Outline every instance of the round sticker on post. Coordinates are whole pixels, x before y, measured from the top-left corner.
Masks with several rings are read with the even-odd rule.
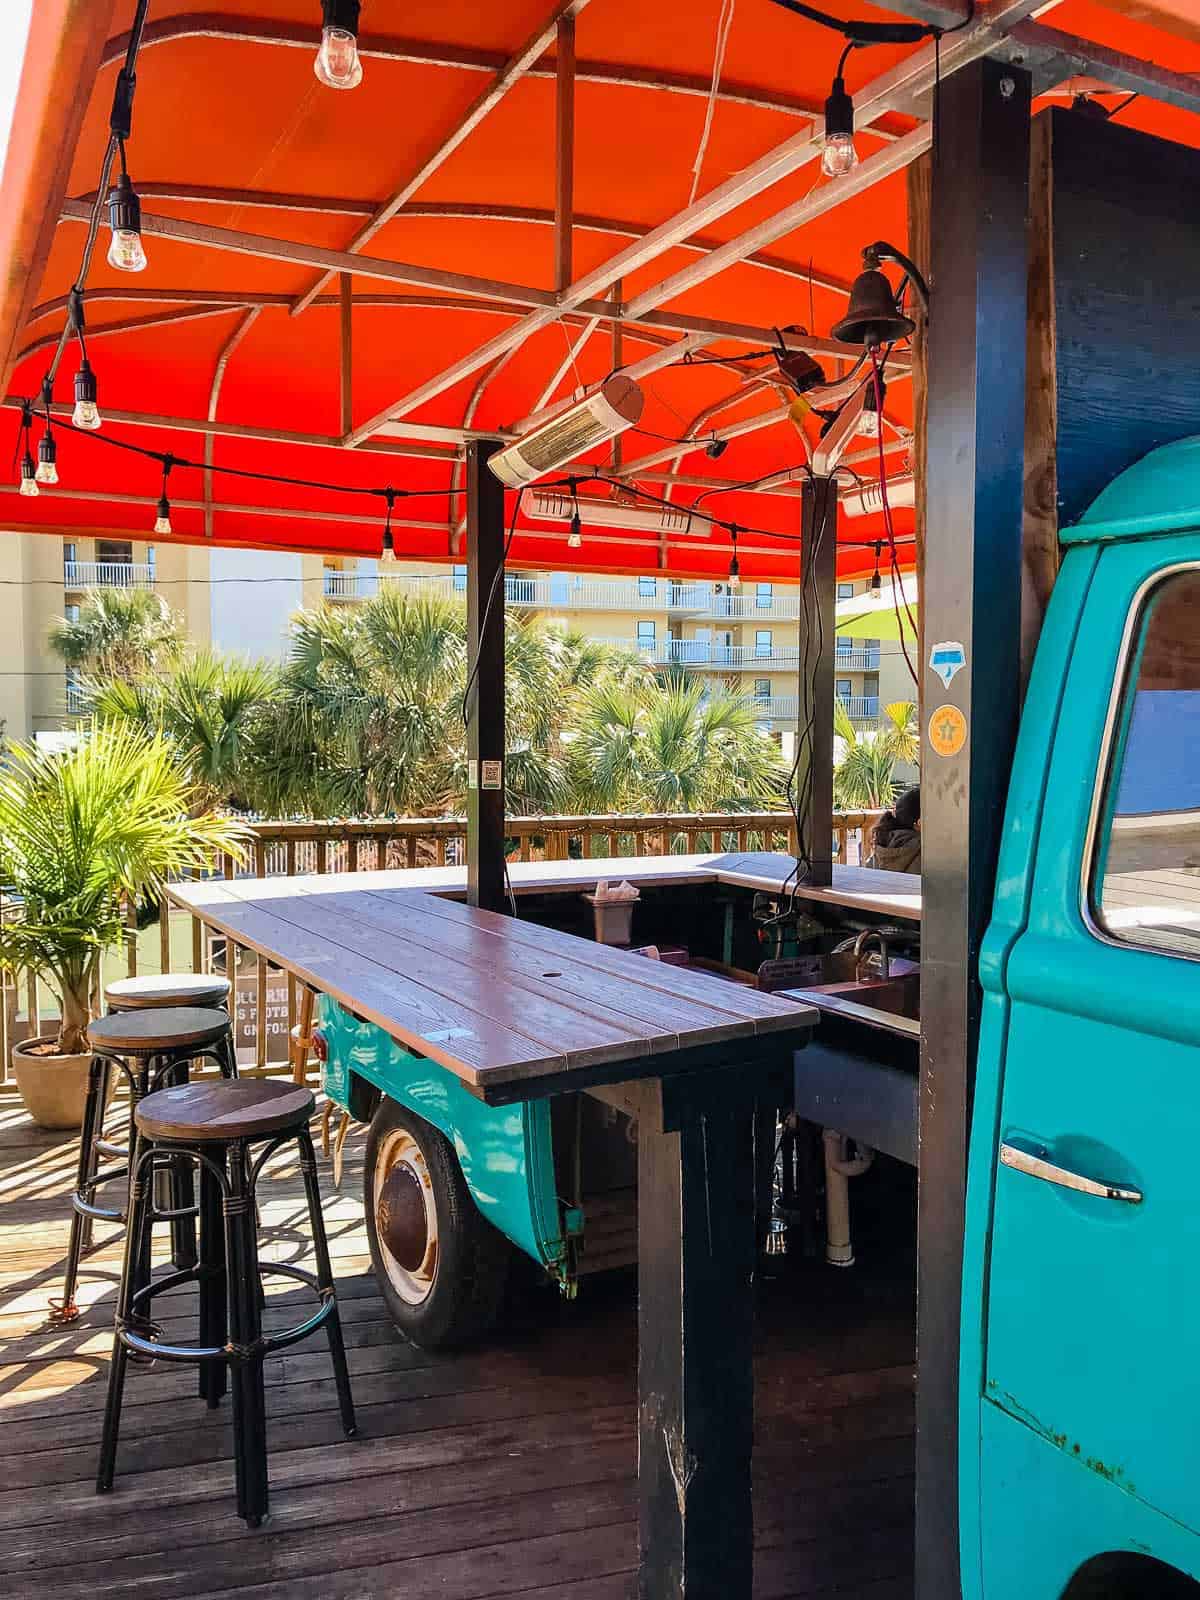
[[[943,705],[934,710],[929,719],[928,726],[929,743],[934,753],[940,757],[947,758],[957,755],[965,746],[967,735],[967,722],[964,714],[957,706]]]

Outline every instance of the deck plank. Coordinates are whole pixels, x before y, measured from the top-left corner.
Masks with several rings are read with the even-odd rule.
[[[114,1600],[376,1600],[401,1593],[409,1600],[632,1600],[636,1554],[635,1309],[629,1276],[589,1283],[573,1307],[539,1292],[518,1305],[487,1347],[456,1354],[418,1352],[391,1328],[368,1271],[358,1192],[362,1139],[352,1135],[341,1193],[322,1175],[362,1438],[342,1440],[326,1351],[319,1339],[277,1354],[266,1363],[272,1516],[264,1530],[249,1532],[235,1515],[228,1407],[209,1415],[195,1398],[193,1372],[160,1367],[130,1371],[115,1492],[97,1498],[92,1482],[109,1355],[119,1242],[113,1229],[83,1265],[84,1316],[67,1328],[47,1324],[44,1307],[62,1272],[73,1140],[40,1134],[0,1104],[0,1169],[11,1182],[0,1208],[0,1414],[6,1447],[0,1465],[0,1590],[11,1600],[90,1600],[98,1592]],[[851,1594],[858,1600],[911,1600],[912,1423],[912,1310],[906,1295],[874,1297],[849,1328],[835,1303],[803,1295],[804,1323],[779,1285],[763,1291],[755,1460],[756,1600]],[[278,1160],[261,1182],[266,1252],[303,1262],[308,1251],[295,1161]],[[191,1332],[195,1293],[185,1288],[161,1297],[156,1314],[173,1335]],[[306,1301],[285,1287],[267,1294],[266,1324],[284,1326]],[[836,1275],[832,1293],[855,1303],[848,1275]]]

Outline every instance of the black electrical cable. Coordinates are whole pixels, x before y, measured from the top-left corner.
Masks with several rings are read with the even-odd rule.
[[[110,129],[81,259],[80,269],[73,286],[77,304],[84,291],[107,199],[113,162],[120,145],[124,170],[123,142],[127,132],[128,115],[136,69],[150,0],[138,0],[123,64],[118,76],[110,122]],[[48,367],[44,384],[53,384],[73,328],[73,319],[68,317]],[[81,353],[85,350],[79,326]]]
[[[523,485],[516,493],[508,531],[501,558],[484,604],[479,626],[480,635],[485,634],[497,593],[505,573],[505,569],[515,534],[517,522],[524,491]],[[470,713],[470,697],[478,678],[480,663],[477,658],[470,671],[461,702],[461,711],[464,728],[468,725]]]
[[[349,485],[197,461],[177,454],[139,445],[113,436],[79,428],[69,421],[59,418],[54,425],[100,445],[132,453],[162,465],[169,459],[173,467],[213,473],[332,493],[364,495],[385,499],[389,492],[386,486]],[[397,498],[456,496],[466,493],[464,488],[445,487],[441,488],[399,489],[390,491]]]

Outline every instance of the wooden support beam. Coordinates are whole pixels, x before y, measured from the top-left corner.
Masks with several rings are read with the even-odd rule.
[[[750,1105],[726,1109],[710,1091],[710,1103],[679,1104],[674,1117],[664,1116],[663,1097],[681,1100],[672,1084],[623,1085],[642,1102],[638,1117],[639,1431],[639,1600],[727,1600],[751,1595],[753,1568],[751,1461],[753,1430],[753,1276],[755,1252],[753,1117]]]
[[[353,281],[351,274],[344,272],[339,275],[340,384],[339,389],[341,430],[343,435],[348,434],[353,427],[352,346]]]
[[[1024,345],[1011,334],[1025,325],[1031,80],[1028,71],[982,59],[944,83],[932,192],[932,306],[928,340],[928,466],[924,603],[927,639],[960,641],[967,661],[948,688],[931,679],[921,753],[924,908],[920,1110],[916,1593],[933,1598],[959,1594],[958,1473],[960,1306],[967,1147],[981,1001],[977,956],[992,908],[995,866],[1020,705],[1021,502],[1025,399]]]
[[[833,842],[830,819],[833,808],[833,747],[838,491],[837,478],[812,476],[804,479],[801,501],[801,570],[803,577],[798,639],[802,663],[807,656],[807,676],[803,664],[798,675],[797,768],[794,791],[803,805],[799,818],[809,866],[806,882],[818,888],[832,884]]]
[[[504,489],[486,463],[502,445],[494,441],[474,441],[467,446],[467,594],[468,692],[466,696],[468,776],[467,809],[467,898],[470,905],[494,911],[507,910],[504,822],[505,702]]]
[[[555,231],[555,285],[557,292],[566,289],[573,279],[575,128],[575,18],[573,13],[560,17],[557,30],[556,79],[556,183],[554,225]]]
[[[922,602],[925,565],[925,518],[927,471],[927,323],[921,318],[912,339],[912,467],[915,484],[914,521],[917,595],[917,667],[918,681],[915,690],[919,728],[924,725],[925,674],[921,664],[925,659],[925,609]],[[907,168],[908,255],[929,279],[932,246],[930,214],[932,181],[932,154],[927,154]]]
[[[494,80],[411,174],[355,235],[349,246],[350,253],[358,253],[383,228],[460,147],[546,51],[557,35],[559,21],[564,17],[572,19],[584,9],[589,0],[558,0],[549,20],[538,29],[503,67]],[[294,316],[306,309],[329,281],[330,273],[326,272],[298,297],[291,309]]]

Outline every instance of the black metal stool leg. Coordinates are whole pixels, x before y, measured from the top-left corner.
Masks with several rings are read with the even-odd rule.
[[[97,1493],[109,1492],[113,1485],[124,1385],[130,1352],[120,1338],[120,1330],[131,1320],[134,1294],[149,1280],[140,1276],[139,1265],[142,1257],[141,1236],[150,1232],[150,1163],[140,1164],[137,1134],[131,1148],[130,1169],[131,1176],[129,1214],[116,1316],[116,1324],[96,1485]]]
[[[175,1155],[169,1158],[169,1177],[170,1209],[174,1212],[190,1211],[196,1204],[196,1189],[193,1159],[185,1155]],[[195,1217],[191,1215],[174,1216],[171,1222],[172,1260],[177,1269],[188,1269],[194,1267],[198,1261]],[[185,1084],[189,1081],[190,1069],[189,1059],[185,1057],[168,1064],[161,1077],[161,1086]]]
[[[349,1437],[356,1433],[356,1422],[343,1337],[323,1217],[315,1153],[310,1131],[306,1123],[298,1132],[299,1159],[307,1200],[316,1261],[316,1277],[322,1300],[333,1302],[326,1326],[344,1432]]]
[[[106,1074],[100,1057],[93,1055],[89,1070],[89,1080],[81,1136],[71,1225],[65,1267],[62,1301],[55,1309],[61,1320],[73,1320],[79,1313],[75,1300],[80,1257],[85,1244],[84,1216],[74,1203],[77,1198],[91,1198],[90,1180],[94,1179],[97,1163],[96,1140],[100,1132],[103,1113],[102,1092]]]
[[[137,1230],[136,1245],[136,1275],[139,1287],[150,1282],[152,1270],[152,1223],[156,1201],[155,1180],[156,1162],[152,1160],[147,1163],[144,1179],[147,1195],[145,1224]],[[132,1063],[127,1075],[130,1100],[129,1114],[130,1186],[130,1197],[127,1209],[127,1219],[132,1217],[133,1152],[138,1148],[139,1139],[135,1119],[137,1105],[150,1091],[152,1082],[151,1061],[143,1058]],[[134,1232],[127,1221],[127,1236]]]
[[[228,1338],[228,1307],[225,1240],[221,1188],[215,1175],[203,1161],[200,1165],[199,1240],[199,1342],[201,1346],[223,1346]],[[227,1375],[225,1362],[207,1361],[199,1363],[199,1393],[210,1409],[218,1406],[227,1389]],[[214,1147],[208,1158],[223,1167],[223,1152]]]
[[[90,1141],[91,1153],[87,1177],[88,1183],[87,1195],[89,1199],[94,1199],[94,1184],[100,1165],[100,1153],[99,1144],[104,1134],[104,1121],[111,1083],[112,1063],[107,1057],[100,1057],[100,1080],[93,1135]],[[81,1243],[82,1252],[86,1252],[92,1247],[95,1221],[91,1216],[84,1216]]]
[[[239,1512],[250,1527],[258,1527],[268,1513],[268,1496],[265,1405],[258,1263],[253,1191],[249,1180],[246,1142],[238,1139],[229,1145],[229,1193],[224,1202],[225,1215],[233,1409]]]

